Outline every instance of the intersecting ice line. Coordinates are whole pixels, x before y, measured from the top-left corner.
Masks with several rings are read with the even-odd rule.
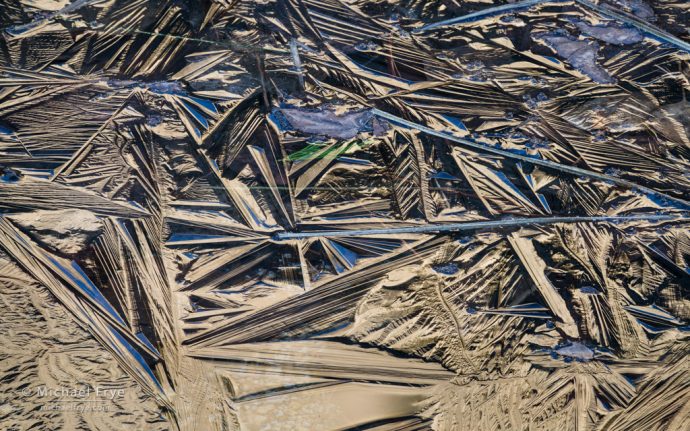
[[[205,43],[225,48],[243,50],[247,52],[256,52],[287,53],[290,51],[277,48],[257,46],[232,40],[217,41],[205,38],[200,38],[173,34],[169,33],[154,31],[148,31],[137,29],[129,29],[119,28],[111,33],[119,35],[138,34],[160,37],[168,37],[173,39],[184,40],[195,42]],[[105,33],[108,31],[102,30],[93,30],[97,33]]]
[[[522,218],[460,223],[438,224],[430,224],[419,226],[379,229],[344,230],[334,231],[294,232],[278,232],[273,235],[273,239],[278,241],[287,240],[320,237],[343,237],[388,234],[421,233],[431,233],[454,232],[472,230],[489,230],[495,228],[515,227],[526,226],[535,224],[543,225],[563,223],[600,222],[655,221],[690,221],[690,216],[680,215],[633,215],[631,216],[583,216]]]
[[[632,16],[622,14],[608,7],[599,5],[587,0],[574,0],[578,3],[584,6],[592,9],[611,19],[616,19],[629,25],[636,27],[650,35],[654,36],[657,40],[671,44],[682,50],[690,53],[690,44],[658,28]]]
[[[470,22],[485,18],[491,16],[518,10],[541,4],[551,4],[570,3],[574,0],[525,0],[525,1],[497,6],[484,9],[465,15],[429,24],[412,31],[412,33],[420,33],[437,28],[451,26],[455,24]]]
[[[494,148],[484,144],[471,140],[460,138],[450,134],[437,131],[428,127],[404,119],[393,115],[375,108],[371,111],[375,115],[403,126],[421,131],[428,134],[452,141],[473,148],[483,151],[500,155],[504,157],[520,160],[530,164],[543,166],[552,169],[558,170],[580,176],[584,176],[614,183],[646,194],[652,196],[656,196],[667,200],[676,202],[686,209],[690,209],[690,203],[684,200],[623,179],[593,171],[563,164],[535,157],[531,157],[518,154],[505,150]]]
[[[680,49],[690,53],[690,44],[666,32],[635,17],[620,13],[609,7],[596,4],[588,0],[526,0],[512,4],[507,4],[489,8],[458,17],[453,18],[426,25],[412,31],[412,33],[420,34],[433,29],[451,26],[457,24],[472,22],[488,17],[531,7],[537,5],[576,3],[593,10],[611,19],[615,19],[622,22],[635,27],[652,36],[659,41],[669,43]]]

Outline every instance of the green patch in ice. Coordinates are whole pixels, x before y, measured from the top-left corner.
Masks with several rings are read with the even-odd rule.
[[[315,143],[309,144],[305,147],[286,156],[286,160],[291,162],[298,161],[302,161],[329,158],[333,159],[343,154],[351,154],[363,149],[372,144],[374,140],[369,139],[365,140],[357,140],[344,144],[338,145],[334,145],[324,151],[325,143]]]

